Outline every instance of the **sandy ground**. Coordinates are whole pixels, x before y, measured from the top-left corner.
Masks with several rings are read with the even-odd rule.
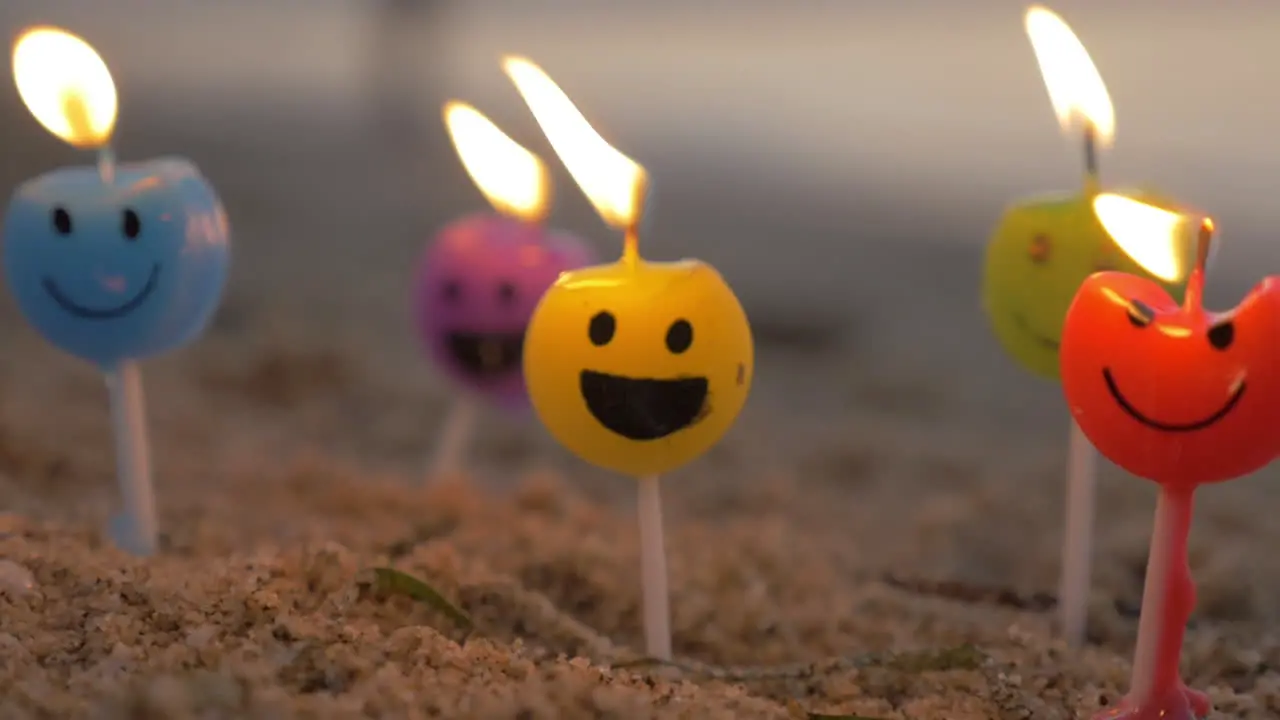
[[[719,448],[664,483],[676,646],[685,670],[623,667],[640,645],[635,527],[630,482],[582,468],[527,421],[487,417],[470,476],[424,488],[417,483],[449,400],[417,355],[407,324],[405,269],[431,226],[478,203],[439,137],[404,151],[313,119],[310,130],[265,116],[257,124],[136,122],[121,128],[124,157],[180,149],[196,159],[220,187],[237,232],[235,274],[219,318],[200,344],[146,365],[166,552],[150,561],[126,557],[103,542],[100,530],[115,498],[104,392],[93,370],[55,353],[22,324],[7,294],[0,304],[0,509],[0,718],[146,718],[795,718],[808,712],[912,719],[1075,718],[1117,699],[1126,682],[1153,498],[1150,487],[1109,469],[1103,476],[1095,600],[1088,648],[1071,652],[1051,641],[1065,423],[1055,388],[1027,380],[998,358],[976,312],[977,253],[921,243],[869,242],[865,262],[846,269],[856,290],[839,312],[779,316],[745,296],[762,346],[756,392],[739,425]],[[1192,545],[1201,602],[1187,642],[1185,672],[1214,696],[1220,718],[1270,718],[1280,714],[1279,525],[1272,520],[1275,472],[1203,491]],[[765,242],[784,230],[839,238],[848,232],[832,207],[824,214],[786,195],[751,196],[691,157],[659,161],[678,175],[654,234],[719,233],[726,243]],[[69,155],[0,102],[7,143],[0,165],[0,188],[68,159]],[[390,565],[432,584],[473,619],[469,634],[424,605],[377,587],[370,571]],[[606,235],[567,190],[560,222],[605,242]],[[857,210],[884,220],[918,211],[866,201]]]

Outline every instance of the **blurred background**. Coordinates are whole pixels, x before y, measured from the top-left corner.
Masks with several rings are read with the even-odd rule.
[[[553,222],[589,237],[605,256],[619,251],[620,237],[605,228],[561,169],[498,63],[504,53],[523,53],[544,67],[612,143],[648,167],[657,195],[642,251],[656,260],[695,255],[717,266],[739,292],[758,330],[761,364],[749,418],[823,421],[831,413],[870,413],[981,431],[999,446],[1025,436],[1060,445],[1068,423],[1057,386],[1029,378],[1001,354],[979,308],[980,251],[1003,208],[1019,196],[1080,186],[1080,143],[1060,133],[1022,25],[1023,3],[1016,0],[700,0],[465,0],[226,0],[216,3],[163,0],[6,0],[0,8],[0,34],[12,38],[26,23],[57,23],[87,38],[108,59],[122,97],[117,144],[122,160],[175,152],[194,158],[223,194],[235,231],[233,280],[219,328],[270,315],[274,332],[304,334],[307,328],[358,356],[388,383],[431,383],[407,320],[407,269],[435,228],[457,215],[488,208],[461,170],[440,121],[440,104],[453,96],[474,104],[559,172]],[[1217,215],[1224,242],[1211,283],[1210,301],[1229,307],[1272,262],[1280,154],[1269,151],[1280,110],[1270,77],[1280,62],[1280,5],[1262,0],[1062,0],[1053,4],[1081,37],[1108,83],[1119,121],[1115,148],[1102,157],[1103,179],[1119,185],[1150,184]],[[0,183],[7,187],[56,165],[89,161],[48,137],[8,92],[0,93]],[[28,337],[5,294],[3,336]]]

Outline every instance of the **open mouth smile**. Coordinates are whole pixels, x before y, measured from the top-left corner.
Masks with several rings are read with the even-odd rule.
[[[474,333],[454,332],[447,335],[448,351],[461,368],[468,374],[478,379],[490,379],[508,374],[521,369],[524,340],[523,332],[507,333]]]
[[[130,299],[122,304],[108,308],[92,308],[81,305],[72,300],[66,295],[51,277],[43,277],[42,284],[46,292],[60,308],[72,315],[83,319],[96,320],[107,320],[123,317],[131,313],[143,304],[156,288],[160,269],[159,264],[154,264],[142,289]]]
[[[661,439],[691,426],[707,414],[708,380],[704,377],[665,379],[632,378],[585,370],[580,374],[580,390],[590,413],[604,427],[614,433],[629,440],[642,441]]]
[[[1127,414],[1140,423],[1154,429],[1167,432],[1189,432],[1204,429],[1214,424],[1231,412],[1245,392],[1246,386],[1244,380],[1240,381],[1228,400],[1221,408],[1211,415],[1201,420],[1183,424],[1166,423],[1149,418],[1133,407],[1121,393],[1109,369],[1105,368],[1102,371],[1108,390],[1117,403]]]
[[[1059,351],[1060,343],[1038,333],[1032,329],[1028,321],[1019,314],[1013,312],[1012,316],[1016,325],[1033,340],[1043,347],[1054,352]]]

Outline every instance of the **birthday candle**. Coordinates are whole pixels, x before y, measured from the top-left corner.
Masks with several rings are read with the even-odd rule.
[[[650,262],[639,256],[638,233],[648,181],[644,168],[605,143],[550,77],[528,60],[509,57],[504,66],[559,157],[606,223],[625,232],[621,260],[563,273],[537,305],[526,339],[524,365],[531,399],[542,422],[560,443],[588,462],[637,479],[645,636],[648,655],[666,661],[672,653],[659,478],[705,452],[729,430],[748,397],[752,374],[753,344],[747,317],[732,290],[715,269],[702,261]]]
[[[1085,278],[1096,271],[1115,268],[1142,274],[1142,268],[1118,249],[1094,216],[1090,203],[1099,191],[1098,151],[1113,142],[1116,117],[1107,89],[1083,45],[1060,17],[1041,6],[1032,6],[1026,13],[1025,24],[1057,117],[1064,130],[1078,129],[1083,139],[1085,166],[1083,187],[1078,193],[1022,201],[1006,211],[988,244],[983,281],[983,303],[996,336],[1007,354],[1031,373],[1050,379],[1058,379],[1061,329],[1070,301]],[[1077,646],[1084,641],[1089,589],[1096,474],[1096,452],[1073,423],[1069,437],[1065,525],[1059,598],[1060,630],[1068,642]],[[1148,193],[1129,193],[1157,204],[1173,205]]]
[[[1122,248],[1155,276],[1169,281],[1189,274],[1176,248],[1176,238],[1197,235],[1197,250],[1181,305],[1152,279],[1119,272],[1097,273],[1086,280],[1074,298],[1065,320],[1062,343],[1063,391],[1078,425],[1101,453],[1127,471],[1160,485],[1129,694],[1116,706],[1097,715],[1110,720],[1188,720],[1207,716],[1211,708],[1205,694],[1187,689],[1178,674],[1185,627],[1196,601],[1186,555],[1194,492],[1200,485],[1219,482],[1257,471],[1280,453],[1280,277],[1264,278],[1233,311],[1206,312],[1202,300],[1205,270],[1214,232],[1213,220],[1182,215],[1116,195],[1102,194],[1092,203],[1103,225]]]
[[[539,158],[512,140],[475,108],[453,100],[444,106],[445,124],[468,174],[496,211],[465,216],[441,229],[423,251],[414,279],[412,301],[419,338],[437,367],[455,384],[458,393],[437,447],[432,475],[441,477],[461,471],[463,452],[472,434],[480,398],[507,410],[525,410],[529,404],[521,365],[526,327],[538,300],[561,272],[594,262],[594,254],[586,243],[569,233],[545,228],[544,222],[551,200],[551,179]]]
[[[23,183],[13,193],[4,220],[3,262],[8,283],[26,320],[51,344],[102,369],[108,387],[123,511],[112,520],[111,535],[120,548],[143,556],[156,551],[158,534],[139,361],[185,345],[201,334],[219,304],[229,264],[228,221],[215,191],[190,161],[176,156],[116,165],[110,145],[118,108],[114,84],[105,63],[85,41],[60,29],[40,27],[24,31],[13,47],[13,72],[20,96],[38,123],[73,147],[97,151],[98,165],[60,168]]]

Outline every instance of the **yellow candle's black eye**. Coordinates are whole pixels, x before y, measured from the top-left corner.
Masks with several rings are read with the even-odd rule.
[[[1048,234],[1040,233],[1034,236],[1031,241],[1028,252],[1030,260],[1036,264],[1043,264],[1048,262],[1052,253],[1052,245]]]

